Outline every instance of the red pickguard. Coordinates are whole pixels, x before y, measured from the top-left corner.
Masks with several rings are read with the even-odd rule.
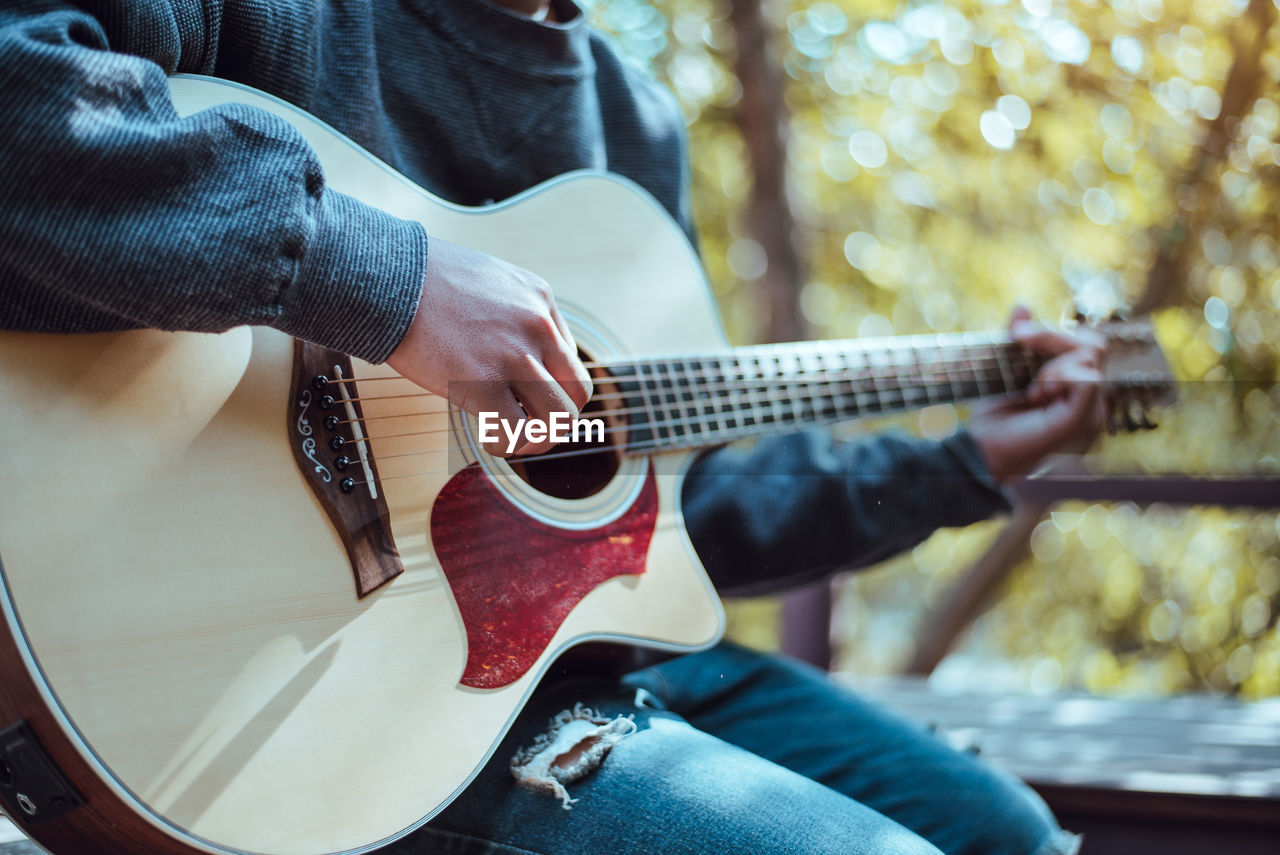
[[[635,503],[621,517],[606,525],[590,530],[565,530],[533,520],[503,497],[477,465],[460,470],[437,495],[430,518],[432,542],[459,609],[467,633],[468,659],[460,682],[468,687],[494,689],[513,683],[531,668],[575,605],[599,584],[616,576],[642,574],[658,511],[656,483],[651,470]]]

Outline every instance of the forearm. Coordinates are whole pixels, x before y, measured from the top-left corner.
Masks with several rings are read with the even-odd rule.
[[[6,129],[0,152],[0,276],[6,295],[0,307],[0,326],[39,331],[82,332],[143,326],[216,332],[241,324],[265,324],[373,361],[384,359],[402,338],[418,306],[426,264],[427,238],[420,225],[397,219],[327,188],[315,154],[290,124],[243,105],[215,109],[180,120],[169,101],[165,74],[152,62],[107,51],[106,38],[92,17],[73,12],[30,13],[14,10],[0,18],[0,121]]]
[[[850,442],[836,442],[828,433],[816,430],[764,440],[749,448],[725,447],[696,459],[688,474],[683,495],[685,522],[696,550],[718,588],[734,594],[758,594],[798,585],[837,570],[867,566],[916,545],[939,527],[965,525],[1009,509],[1008,498],[991,477],[970,437],[963,431],[939,443],[892,433]]]

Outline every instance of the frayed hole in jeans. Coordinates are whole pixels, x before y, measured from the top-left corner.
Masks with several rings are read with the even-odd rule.
[[[603,717],[579,703],[571,710],[563,710],[551,719],[548,729],[537,737],[532,744],[518,751],[511,759],[511,771],[519,785],[533,791],[558,797],[566,811],[578,800],[571,798],[565,785],[574,782],[598,768],[608,753],[617,742],[637,729],[632,716]]]

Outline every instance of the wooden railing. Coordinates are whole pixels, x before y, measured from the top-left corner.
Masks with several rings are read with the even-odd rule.
[[[1158,502],[1176,505],[1214,505],[1228,507],[1280,508],[1280,476],[1256,475],[1215,478],[1174,475],[1099,475],[1087,473],[1070,458],[1033,477],[1024,479],[1013,486],[1021,502],[1003,531],[955,586],[942,607],[923,622],[926,629],[906,670],[907,674],[929,675],[968,627],[980,616],[1016,564],[1026,555],[1031,533],[1054,503],[1069,500],[1104,502],[1127,501],[1143,504]],[[782,608],[782,651],[828,670],[833,662],[830,636],[832,599],[830,583],[821,582],[785,595]]]

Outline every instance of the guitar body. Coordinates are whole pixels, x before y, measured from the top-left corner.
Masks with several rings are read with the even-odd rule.
[[[0,775],[0,804],[29,834],[59,855],[79,853],[256,853],[290,855],[367,851],[420,825],[455,797],[485,762],[543,673],[558,654],[581,641],[606,640],[688,651],[715,643],[724,625],[720,606],[690,547],[680,520],[679,489],[686,453],[624,458],[604,485],[585,496],[545,496],[503,462],[476,454],[469,424],[437,397],[418,395],[385,367],[353,361],[332,364],[360,393],[364,424],[397,428],[365,433],[380,479],[376,521],[385,531],[381,553],[396,569],[359,597],[361,528],[342,529],[332,511],[344,501],[325,441],[315,391],[299,380],[296,343],[271,329],[238,328],[221,335],[143,331],[77,336],[0,333],[0,428],[8,446],[0,462],[0,731],[19,721],[68,790],[58,809],[27,813]],[[600,175],[569,176],[487,209],[465,209],[440,202],[296,108],[239,86],[197,78],[175,78],[174,99],[184,114],[225,102],[247,102],[279,114],[302,130],[321,157],[331,187],[425,225],[431,235],[497,255],[545,277],[590,359],[726,346],[696,256],[660,206],[624,182]],[[541,575],[556,571],[572,582],[581,550],[626,570],[555,606],[547,641],[510,666],[476,659],[476,645],[521,647],[548,608]],[[468,613],[444,553],[469,572],[500,572],[511,579],[513,601],[492,626]]]

